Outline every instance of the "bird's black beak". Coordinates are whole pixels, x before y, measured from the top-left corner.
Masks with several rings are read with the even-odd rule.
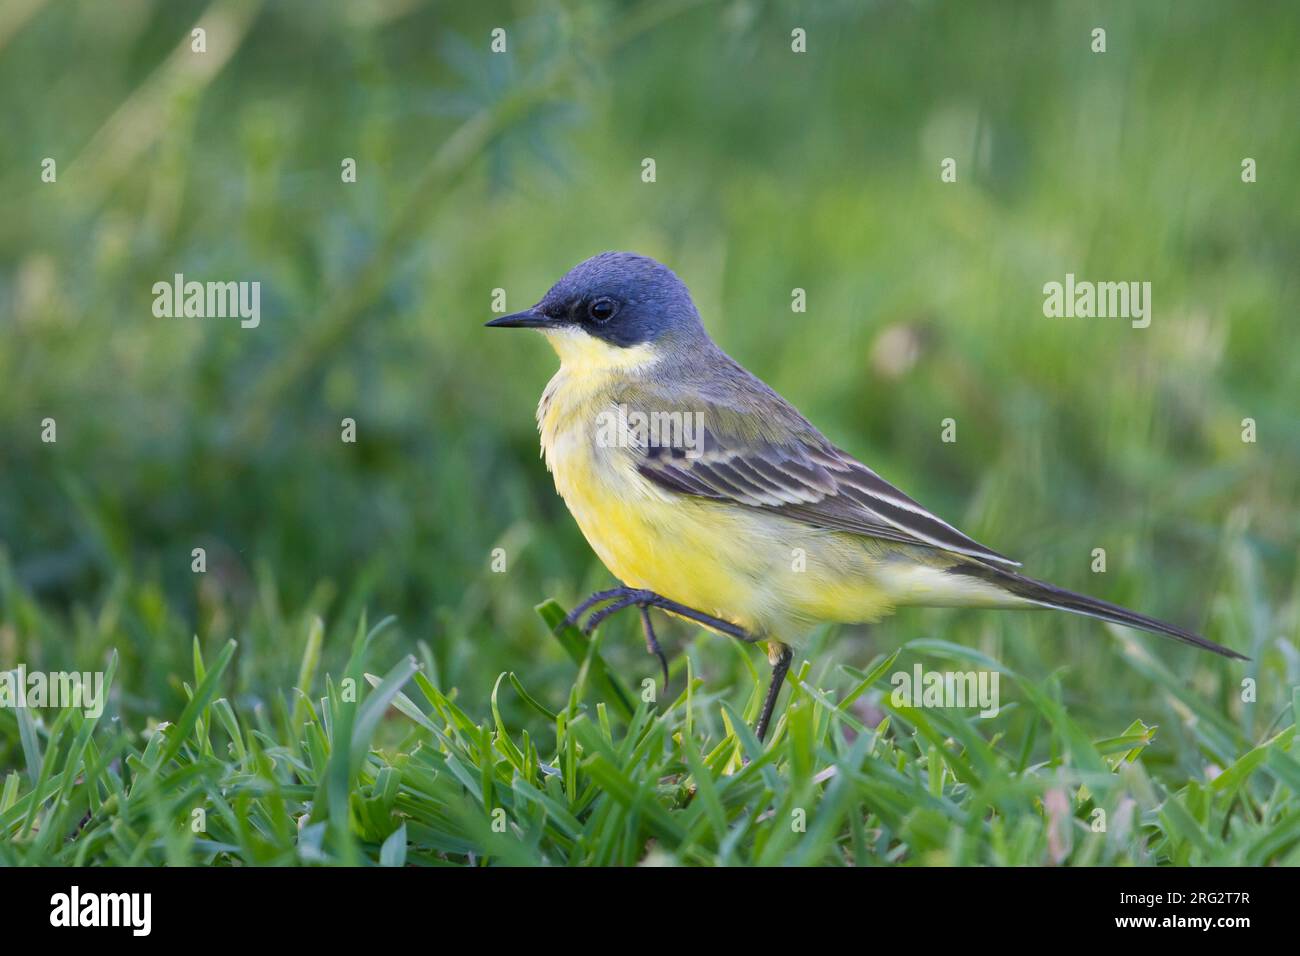
[[[534,309],[530,309],[496,318],[484,324],[487,327],[514,328],[533,328],[537,329],[553,327],[556,323],[552,318]]]

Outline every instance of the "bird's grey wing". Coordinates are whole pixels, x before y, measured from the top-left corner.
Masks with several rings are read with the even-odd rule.
[[[1020,564],[973,540],[927,510],[856,459],[835,447],[778,395],[756,380],[746,390],[762,390],[761,401],[743,401],[745,394],[695,395],[686,403],[678,392],[670,400],[680,414],[696,414],[695,435],[683,431],[688,441],[645,443],[638,449],[638,470],[644,477],[662,487],[686,495],[727,501],[780,514],[816,527],[952,552],[1003,565]],[[654,402],[652,396],[641,394],[636,404],[644,408]]]

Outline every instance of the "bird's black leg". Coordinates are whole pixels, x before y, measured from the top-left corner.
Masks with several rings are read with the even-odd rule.
[[[701,612],[651,592],[641,592],[646,595],[645,601],[647,605],[657,607],[705,625],[747,643],[755,643],[758,639],[733,623]]]
[[[765,700],[756,725],[756,734],[760,742],[764,741],[781,688],[792,661],[792,649],[787,645],[772,641],[771,648],[780,648],[773,663],[772,677]]]

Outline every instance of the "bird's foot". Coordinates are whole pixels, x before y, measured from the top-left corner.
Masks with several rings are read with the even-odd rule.
[[[595,592],[568,613],[564,622],[565,626],[578,626],[582,616],[593,606],[625,595],[631,589],[621,587]],[[589,628],[580,628],[586,633],[590,633]]]
[[[638,607],[648,651],[658,657],[663,673],[665,691],[668,684],[668,666],[666,658],[658,642],[649,613],[649,608],[656,607],[691,620],[748,643],[757,642],[757,638],[735,624],[678,603],[646,589],[621,587],[597,592],[582,602],[566,616],[565,624],[579,627],[588,636],[607,618],[620,611],[633,606]],[[759,742],[763,741],[767,733],[779,694],[792,660],[792,651],[787,645],[773,641],[769,643],[769,658],[773,666],[772,678],[755,728]],[[592,607],[597,607],[583,624],[582,618]]]
[[[566,624],[577,626],[588,636],[602,622],[610,616],[629,607],[636,606],[643,609],[655,607],[694,621],[748,643],[754,643],[757,639],[738,626],[730,622],[694,609],[646,589],[621,587],[597,592],[579,604],[566,618]],[[606,606],[595,610],[588,618],[585,624],[580,623],[582,615],[595,606],[607,602]]]
[[[621,610],[636,605],[639,609],[648,652],[656,656],[661,664],[665,693],[669,682],[669,671],[666,657],[658,642],[649,613],[649,606],[659,606],[668,599],[648,590],[620,587],[595,593],[582,602],[566,616],[565,624],[579,627],[588,636],[605,619]],[[607,605],[592,612],[585,624],[581,623],[582,616],[590,609],[601,604]]]
[[[663,676],[663,690],[666,695],[669,684],[669,671],[667,659],[658,642],[647,606],[643,606],[639,609],[648,652],[656,656],[660,663]]]

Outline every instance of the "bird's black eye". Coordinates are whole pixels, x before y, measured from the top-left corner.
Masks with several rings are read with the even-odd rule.
[[[601,297],[594,300],[589,304],[588,313],[592,320],[603,323],[608,321],[617,311],[617,303],[609,297]]]

